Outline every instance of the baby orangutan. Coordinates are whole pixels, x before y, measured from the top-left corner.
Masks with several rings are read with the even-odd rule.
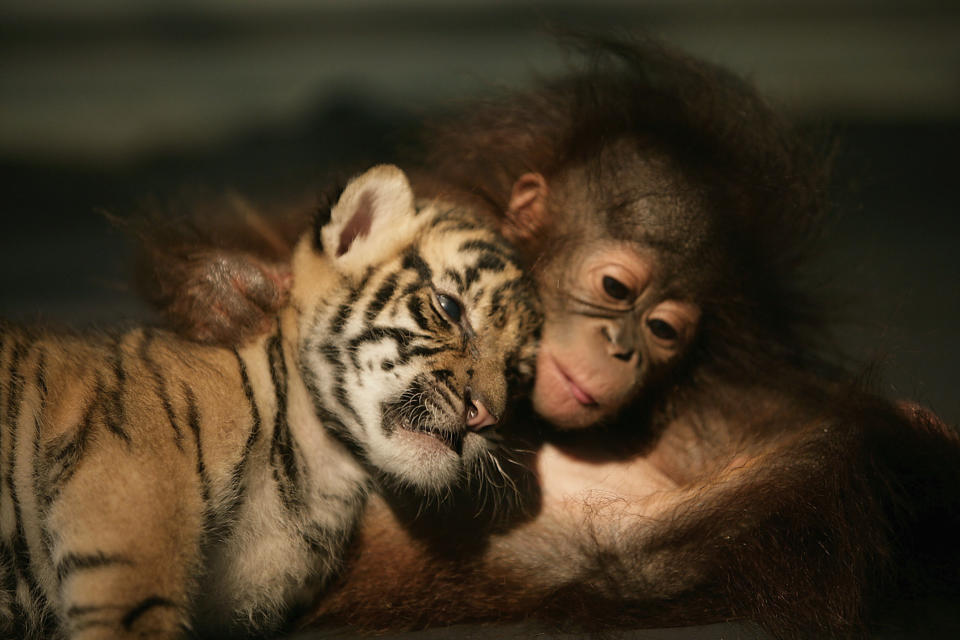
[[[344,577],[318,604],[313,617],[380,629],[535,618],[590,628],[694,624],[733,619],[752,619],[779,637],[852,636],[868,627],[892,599],[906,599],[943,587],[956,588],[960,526],[960,445],[954,433],[924,412],[905,410],[861,389],[854,377],[820,356],[824,314],[800,286],[797,272],[822,221],[826,175],[822,162],[749,86],[721,69],[651,45],[604,44],[595,49],[590,67],[527,92],[494,98],[428,135],[430,149],[414,189],[486,210],[520,248],[538,282],[546,313],[531,412],[498,430],[530,453],[519,478],[520,506],[480,519],[476,499],[464,494],[451,506],[429,509],[387,491],[370,508]],[[242,341],[257,325],[228,307],[250,304],[240,283],[248,273],[274,297],[282,298],[282,255],[264,269],[247,269],[264,255],[228,251],[238,271],[211,284],[228,308],[205,309],[197,285],[222,264],[202,259],[185,268],[182,249],[157,240],[146,247],[151,266],[144,289],[186,331],[213,341]],[[203,333],[215,312],[228,331]]]

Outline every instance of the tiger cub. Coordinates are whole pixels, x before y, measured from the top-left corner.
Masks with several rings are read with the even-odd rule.
[[[475,470],[492,446],[485,436],[504,412],[513,371],[531,375],[539,316],[534,294],[505,242],[466,212],[434,202],[416,203],[405,175],[394,166],[379,166],[352,180],[325,222],[301,239],[292,258],[293,287],[289,304],[278,315],[274,330],[241,349],[229,350],[185,342],[166,332],[143,328],[112,336],[59,335],[4,326],[0,332],[0,633],[3,637],[126,638],[179,638],[192,633],[263,633],[278,628],[289,609],[322,588],[337,569],[374,477],[425,492],[440,491]]]

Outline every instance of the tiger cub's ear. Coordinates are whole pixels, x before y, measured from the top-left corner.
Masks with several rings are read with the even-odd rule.
[[[415,214],[413,193],[406,176],[397,166],[379,164],[349,182],[336,204],[331,208],[330,220],[320,231],[323,252],[333,259],[340,270],[347,272],[361,272],[370,265],[394,255],[412,242],[421,225]]]

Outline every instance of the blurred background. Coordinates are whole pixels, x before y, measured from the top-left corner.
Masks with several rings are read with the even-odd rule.
[[[0,239],[0,315],[93,325],[151,317],[129,289],[129,256],[122,238],[102,213],[125,215],[147,199],[165,199],[191,189],[234,190],[259,198],[309,191],[330,171],[391,159],[417,123],[462,99],[502,85],[523,85],[536,75],[564,70],[566,61],[546,26],[583,28],[607,34],[649,34],[732,69],[753,80],[770,99],[805,125],[831,131],[839,142],[836,218],[818,271],[833,277],[844,294],[839,339],[856,361],[880,363],[879,389],[893,397],[914,399],[934,409],[955,427],[960,420],[960,393],[954,388],[960,349],[955,333],[960,324],[960,219],[957,202],[960,138],[960,3],[932,0],[596,0],[553,2],[525,0],[367,0],[312,2],[305,0],[85,0],[4,0],[0,7],[0,189],[4,221]]]

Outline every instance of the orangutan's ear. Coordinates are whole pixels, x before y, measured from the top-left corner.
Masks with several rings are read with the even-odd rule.
[[[511,242],[518,243],[529,242],[538,238],[547,221],[546,201],[548,190],[545,178],[540,173],[526,173],[518,178],[513,186],[508,208],[501,232]]]

